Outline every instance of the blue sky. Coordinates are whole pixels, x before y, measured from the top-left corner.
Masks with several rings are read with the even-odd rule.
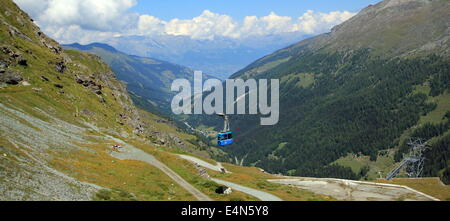
[[[189,19],[199,15],[205,10],[209,10],[216,13],[229,15],[236,19],[241,19],[246,16],[252,15],[259,16],[264,16],[274,11],[276,14],[285,16],[298,17],[308,10],[327,12],[339,10],[341,11],[348,10],[346,11],[356,12],[370,4],[374,4],[380,2],[380,0],[156,0],[139,0],[137,5],[130,10],[143,14],[149,14],[165,20],[169,20],[174,18],[185,19]]]
[[[94,41],[111,41],[114,37],[138,35],[151,37],[164,35],[177,36],[185,36],[195,39],[206,39],[211,40],[224,37],[234,39],[250,39],[256,36],[282,36],[295,34],[295,36],[314,35],[329,31],[332,27],[349,19],[366,6],[380,2],[380,0],[94,0],[39,0],[14,0],[20,7],[32,16],[46,33],[61,42],[77,42],[86,43]]]

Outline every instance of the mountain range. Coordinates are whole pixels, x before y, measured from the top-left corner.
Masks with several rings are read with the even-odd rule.
[[[153,36],[149,37],[145,36],[125,36],[112,38],[105,41],[119,50],[131,55],[137,55],[143,57],[151,57],[181,65],[210,74],[212,76],[223,80],[228,78],[232,74],[259,58],[307,37],[307,35],[301,35],[293,33],[279,36],[266,35],[243,39],[234,39],[222,37],[217,37],[211,40],[203,40],[193,39],[187,36],[175,36],[169,35]]]

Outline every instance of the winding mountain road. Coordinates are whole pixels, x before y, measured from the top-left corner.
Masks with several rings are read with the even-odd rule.
[[[227,186],[231,188],[253,196],[263,201],[281,201],[283,200],[274,195],[258,190],[248,187],[243,186],[235,183],[214,178],[211,178],[211,180],[219,184]],[[192,156],[184,155],[179,154],[178,156],[189,161],[193,163],[195,163],[203,167],[216,171],[221,172],[222,165],[218,162],[217,166]],[[226,173],[230,173],[232,172],[228,172]]]
[[[223,168],[221,164],[219,163],[216,165],[214,165],[198,158],[192,156],[180,154],[178,154],[178,156],[184,159],[197,164],[203,167],[216,171],[221,172],[221,168]],[[230,172],[226,171],[228,172],[226,173],[232,173]]]
[[[120,143],[123,147],[121,152],[113,152],[109,153],[114,157],[121,160],[135,160],[144,162],[154,166],[162,171],[172,179],[178,184],[189,192],[200,201],[212,201],[212,199],[197,189],[186,181],[180,176],[173,171],[164,164],[158,160],[152,155],[145,152],[133,146],[128,144],[122,140],[111,136],[106,136],[110,139],[117,143]],[[283,201],[280,198],[271,194],[248,187],[237,184],[219,179],[211,178],[211,180],[219,184],[225,185],[234,189],[253,196],[263,201]],[[220,163],[216,165],[211,164],[195,157],[184,155],[178,155],[179,157],[187,160],[193,163],[197,163],[201,166],[220,172],[222,167]]]
[[[276,196],[272,194],[261,191],[230,182],[218,179],[212,178],[211,179],[211,180],[219,184],[221,184],[227,186],[231,188],[253,196],[263,201],[283,201],[283,200]]]
[[[158,160],[153,156],[139,149],[129,145],[122,141],[117,139],[113,139],[117,142],[120,142],[124,147],[122,152],[111,152],[111,155],[116,158],[122,160],[135,160],[144,162],[149,164],[161,170],[162,171],[179,185],[190,193],[200,201],[212,201],[212,199],[197,189],[169,168],[164,164]]]

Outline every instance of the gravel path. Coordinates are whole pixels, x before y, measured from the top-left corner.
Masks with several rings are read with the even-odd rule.
[[[111,155],[116,158],[123,160],[136,160],[140,161],[145,162],[161,170],[178,184],[189,192],[200,201],[212,201],[212,199],[194,187],[173,171],[164,164],[158,160],[153,156],[141,150],[121,142],[124,146],[124,150],[121,152],[112,152]],[[119,141],[116,138],[115,141]]]
[[[179,154],[178,156],[182,158],[191,162],[196,163],[201,166],[215,171],[221,172],[221,168],[223,168],[221,164],[219,162],[217,165],[213,165],[213,164],[207,162],[192,156]],[[227,173],[231,173],[229,172],[227,171]]]
[[[226,181],[213,178],[211,178],[211,180],[219,184],[225,185],[231,188],[242,192],[253,196],[263,201],[284,201],[278,197],[268,193],[251,188],[247,187],[241,185]]]
[[[263,201],[281,201],[283,200],[271,194],[251,188],[247,187],[237,184],[219,179],[211,178],[211,180],[219,184],[227,186],[231,188],[253,196]],[[221,172],[222,165],[219,163],[216,165],[211,164],[207,162],[192,156],[184,155],[179,154],[178,156],[189,161],[193,163],[196,163],[201,166],[215,171]],[[226,173],[230,173],[232,172],[228,172]]]

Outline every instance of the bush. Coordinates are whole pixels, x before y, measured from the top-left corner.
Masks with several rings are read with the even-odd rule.
[[[111,191],[104,189],[102,189],[98,191],[95,196],[94,200],[99,201],[108,201],[112,199],[112,195]]]

